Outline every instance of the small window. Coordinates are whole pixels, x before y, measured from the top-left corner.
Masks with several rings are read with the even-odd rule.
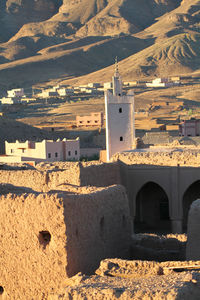
[[[122,113],[122,108],[119,108],[119,113]]]
[[[84,122],[81,121],[78,123],[82,124]]]
[[[123,137],[121,135],[120,140],[121,141],[123,141]]]
[[[87,121],[87,123],[90,123],[90,121]]]
[[[26,152],[25,151],[25,149],[22,149],[22,153]]]
[[[99,122],[95,120],[95,123],[97,123]]]
[[[56,151],[55,156],[56,157],[58,157],[58,153]]]
[[[71,151],[68,151],[68,156],[71,156]]]
[[[51,131],[54,132],[54,128],[51,128]]]
[[[48,158],[51,158],[51,153],[48,153]]]
[[[75,155],[77,155],[78,151],[77,153],[77,149],[75,152]]]

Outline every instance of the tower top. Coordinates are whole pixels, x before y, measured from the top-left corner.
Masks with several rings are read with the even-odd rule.
[[[118,96],[122,96],[122,83],[121,78],[119,72],[118,59],[116,56],[115,61],[115,72],[113,78],[113,95]]]
[[[118,58],[116,55],[115,62],[115,77],[119,77],[119,67],[118,62]]]

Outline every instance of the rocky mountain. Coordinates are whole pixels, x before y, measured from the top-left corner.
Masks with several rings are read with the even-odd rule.
[[[200,68],[199,64],[200,4],[200,0],[91,0],[2,0],[0,6],[0,67],[1,85],[8,86],[29,85],[39,82],[43,82],[56,79],[67,79],[73,77],[86,75],[85,79],[107,80],[111,73],[109,66],[113,63],[115,55],[119,57],[122,74],[127,78],[169,74],[181,74],[196,71]]]

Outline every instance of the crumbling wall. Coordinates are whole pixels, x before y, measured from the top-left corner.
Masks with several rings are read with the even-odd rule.
[[[188,239],[186,249],[186,259],[189,260],[200,260],[200,213],[200,199],[198,199],[191,204],[188,216],[188,227],[187,225],[188,230],[187,235],[188,233]]]
[[[85,186],[89,185],[96,186],[109,186],[115,184],[119,184],[121,183],[120,176],[120,168],[118,163],[100,163],[98,162],[97,164],[91,163],[82,163],[81,165],[80,174],[80,178],[81,186]]]
[[[131,258],[134,259],[154,261],[164,261],[185,260],[186,254],[186,246],[187,236],[184,234],[170,234],[166,235],[146,234],[135,234],[132,236],[131,251]]]
[[[142,151],[117,153],[113,158],[113,161],[119,161],[127,165],[139,164],[144,165],[148,165],[171,166],[175,166],[179,165],[182,166],[199,167],[200,163],[200,148],[193,149],[188,148],[184,149],[184,147],[179,149],[179,150],[175,148],[171,149],[166,147],[164,149],[161,147],[154,147],[153,146],[152,151]]]
[[[17,187],[25,187],[31,189],[38,192],[47,192],[51,190],[55,190],[62,186],[67,184],[77,186],[97,186],[102,187],[120,183],[120,174],[119,165],[116,163],[109,164],[95,163],[71,163],[67,163],[67,166],[63,166],[62,170],[62,162],[59,168],[59,163],[50,165],[48,164],[44,165],[43,168],[34,169],[18,170],[10,170],[9,168],[5,170],[0,170],[0,183],[6,184],[10,184]]]
[[[42,172],[35,170],[0,170],[0,183],[9,184],[10,184],[16,187],[24,187],[32,189],[32,191],[36,191],[40,192],[44,191],[44,192],[48,190],[46,183],[46,172]]]
[[[127,257],[130,243],[131,231],[128,201],[123,186],[113,186],[108,188],[94,189],[92,193],[87,193],[87,189],[82,189],[82,194],[69,194],[65,193],[55,194],[26,194],[18,195],[10,194],[6,196],[1,196],[0,201],[1,205],[0,216],[0,232],[1,236],[0,251],[0,291],[10,299],[45,299],[49,292],[54,292],[65,285],[65,277],[72,276],[79,272],[90,273],[96,269],[103,258],[110,257]]]

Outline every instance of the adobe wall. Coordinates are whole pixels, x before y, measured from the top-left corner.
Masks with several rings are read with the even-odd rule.
[[[24,187],[28,188],[33,191],[40,192],[47,192],[51,190],[60,189],[62,190],[61,186],[68,184],[78,186],[108,186],[120,183],[120,174],[119,167],[117,163],[108,164],[96,163],[92,162],[88,163],[75,163],[70,163],[61,164],[63,163],[49,164],[44,164],[44,167],[38,167],[38,169],[14,170],[9,169],[5,170],[0,170],[0,183],[6,184],[10,184],[14,186],[20,187]]]
[[[199,236],[200,229],[200,200],[198,199],[191,204],[189,212],[188,221],[188,233],[187,231],[188,237],[186,249],[186,259],[189,260],[200,260],[200,234]]]
[[[89,186],[87,185],[96,186],[109,186],[115,184],[120,184],[121,182],[120,175],[120,171],[119,164],[117,163],[96,163],[96,165],[93,161],[93,163],[83,163],[79,166],[81,166],[80,171],[80,178],[81,186]]]
[[[134,152],[128,152],[118,153],[113,157],[113,161],[120,161],[125,164],[130,165],[135,165],[133,164],[140,165],[148,165],[171,166],[175,166],[179,165],[181,166],[200,167],[200,148],[195,146],[195,150],[193,146],[182,147],[181,146],[176,148],[166,147],[152,147],[150,152],[143,150],[138,150]]]
[[[87,188],[82,188],[81,194],[69,194],[65,193],[55,194],[24,194],[20,195],[10,194],[0,197],[1,208],[0,213],[0,232],[1,236],[0,251],[0,284],[2,295],[9,299],[46,299],[49,292],[55,292],[60,288],[64,287],[66,278],[80,272],[89,273],[95,270],[103,258],[110,257],[127,257],[130,241],[131,231],[128,202],[123,186],[113,186],[108,188],[100,189],[93,188],[93,193],[89,188],[89,194]]]

